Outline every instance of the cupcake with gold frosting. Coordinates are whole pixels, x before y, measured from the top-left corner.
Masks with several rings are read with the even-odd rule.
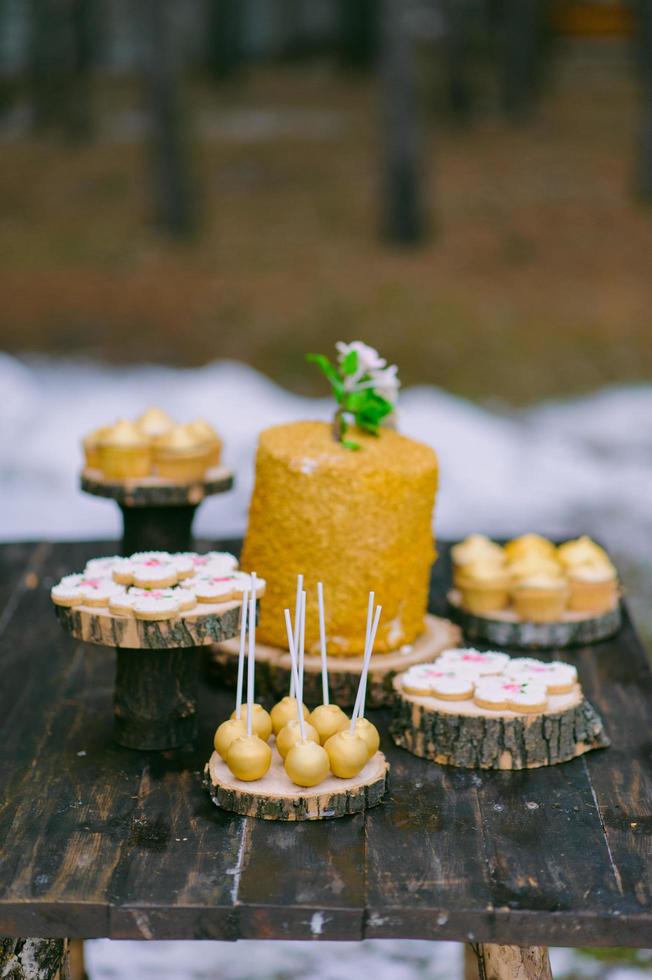
[[[546,538],[536,533],[527,533],[509,541],[505,546],[505,553],[509,562],[536,555],[542,558],[547,558],[554,560],[556,556],[556,550],[554,544]]]
[[[569,596],[569,585],[564,575],[540,572],[534,573],[519,580],[512,588],[512,599],[515,611],[523,620],[540,623],[560,620],[568,604]]]
[[[584,534],[579,538],[567,541],[557,547],[557,556],[562,565],[568,569],[576,565],[602,563],[610,566],[610,561],[606,551]]]
[[[188,429],[196,437],[199,442],[204,444],[206,448],[207,467],[217,467],[220,462],[222,447],[222,442],[215,429],[203,418],[198,418],[188,423]]]
[[[510,577],[513,582],[517,582],[534,574],[544,574],[558,577],[564,573],[562,567],[555,557],[552,558],[540,553],[533,552],[515,560],[509,563],[507,567]]]
[[[173,421],[167,413],[158,407],[151,406],[136,420],[136,424],[141,432],[151,443],[167,433],[173,425]]]
[[[477,560],[502,566],[506,563],[506,556],[502,547],[484,535],[476,533],[470,535],[462,541],[452,547],[451,554],[453,569],[453,583],[457,586],[465,568]]]
[[[110,426],[104,426],[96,429],[89,433],[83,438],[82,443],[86,468],[91,469],[99,469],[101,465],[100,458],[100,449],[99,447],[101,439],[108,433]]]
[[[151,455],[149,442],[135,423],[121,418],[115,425],[107,428],[99,438],[97,445],[99,467],[107,478],[114,479],[140,478],[148,474],[151,466]]]
[[[296,575],[302,572],[308,595],[314,594],[317,581],[323,582],[327,611],[326,630],[329,655],[360,655],[364,652],[365,624],[362,613],[372,589],[383,613],[374,648],[380,654],[413,642],[423,630],[428,597],[430,570],[435,555],[431,523],[438,476],[437,458],[432,449],[380,424],[392,411],[397,384],[395,368],[388,368],[377,352],[361,343],[338,345],[339,357],[337,366],[319,355],[318,363],[327,369],[339,405],[333,425],[311,420],[273,427],[261,432],[256,459],[256,476],[242,556],[242,568],[262,575],[268,582],[257,633],[261,642],[283,648],[287,643],[282,610],[295,607]],[[313,654],[319,651],[318,604],[309,602],[306,623],[306,649]]]
[[[618,599],[618,578],[616,570],[608,559],[572,565],[567,571],[570,590],[569,608],[575,611],[599,614],[607,612],[616,606]]]
[[[501,610],[508,606],[509,600],[510,577],[506,568],[491,560],[480,558],[465,565],[458,575],[458,584],[461,594],[463,607],[468,611],[474,614],[481,615]]]
[[[159,476],[178,482],[189,482],[203,479],[208,463],[208,454],[206,445],[187,424],[175,424],[154,442],[153,453],[155,469]]]

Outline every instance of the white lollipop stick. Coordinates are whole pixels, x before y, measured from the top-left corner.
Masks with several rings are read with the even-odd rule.
[[[238,667],[236,701],[236,719],[241,720],[242,695],[243,691],[244,669],[245,645],[247,632],[248,594],[248,590],[244,589],[242,599],[240,637]]]
[[[299,692],[297,696],[300,703],[303,703],[304,668],[305,646],[305,631],[306,609],[306,592],[302,590],[301,599],[301,618],[299,636],[298,667],[299,665]]]
[[[350,728],[351,735],[353,734],[357,717],[363,717],[366,691],[367,677],[376,634],[382,609],[382,607],[377,605],[373,624],[370,633],[369,642],[365,650],[363,665],[355,705],[352,714]]]
[[[292,626],[289,609],[285,609],[284,613],[291,660],[291,669],[295,690],[299,691],[299,683],[297,667],[297,659]],[[303,713],[302,702],[300,698],[297,698],[297,716],[300,730],[301,740],[305,742],[305,727]]]
[[[325,624],[323,586],[321,582],[317,582],[319,620],[320,642],[323,702],[324,706],[329,704],[329,692]]]
[[[372,626],[375,602],[375,593],[370,590],[368,601],[367,619],[366,623],[365,642],[363,653],[363,657],[369,644],[370,633]]]
[[[303,587],[303,574],[299,574],[297,577],[297,586],[295,603],[294,624],[294,636],[295,650],[298,650],[299,642],[299,633],[300,611],[301,594]],[[290,697],[294,696],[295,692],[294,687],[294,678],[291,673],[290,690]]]
[[[251,597],[249,607],[249,639],[248,662],[247,705],[247,734],[250,738],[252,734],[255,666],[255,631],[256,609],[256,574],[252,572],[251,579]]]

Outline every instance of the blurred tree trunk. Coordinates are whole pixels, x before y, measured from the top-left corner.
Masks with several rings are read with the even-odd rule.
[[[242,64],[242,0],[208,0],[207,15],[207,63],[209,71],[214,80],[220,82],[235,76]]]
[[[637,60],[641,86],[642,102],[635,175],[635,189],[639,196],[648,202],[652,202],[652,0],[635,0]]]
[[[150,168],[153,216],[156,223],[172,236],[181,238],[190,236],[197,228],[197,211],[196,188],[192,173],[190,151],[180,97],[178,69],[171,18],[173,0],[138,0],[142,17],[145,93],[148,116],[148,148]]]
[[[382,0],[381,15],[380,82],[381,112],[382,193],[382,232],[387,241],[398,243],[416,243],[425,237],[426,227],[422,182],[422,138],[418,100],[414,41],[409,22],[410,10],[406,0]]]
[[[542,0],[501,0],[498,6],[500,25],[499,77],[502,108],[506,115],[516,121],[523,120],[530,115],[535,99],[539,75],[543,33],[542,29],[543,11]]]
[[[39,128],[59,128],[65,137],[74,142],[90,138],[93,130],[93,113],[91,75],[95,43],[94,0],[31,0],[30,83],[34,127]]]
[[[473,96],[469,75],[470,48],[469,33],[470,10],[466,0],[443,0],[441,7],[445,23],[445,40],[444,47],[445,57],[446,103],[449,111],[454,120],[463,123],[467,122],[472,112]]]
[[[377,53],[379,0],[338,0],[338,53],[340,62],[344,67],[358,69],[369,68],[375,61]]]

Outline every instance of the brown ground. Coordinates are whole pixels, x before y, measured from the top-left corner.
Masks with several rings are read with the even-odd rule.
[[[204,139],[196,147],[204,198],[202,235],[192,244],[169,244],[148,225],[142,145],[102,140],[85,149],[67,148],[54,141],[25,141],[3,145],[0,173],[0,296],[0,345],[14,351],[41,350],[90,355],[119,361],[152,360],[191,365],[222,357],[243,359],[297,390],[320,390],[320,381],[302,365],[304,350],[328,350],[337,338],[363,337],[400,364],[404,382],[436,382],[464,395],[521,402],[616,381],[644,379],[652,374],[651,307],[652,213],[639,205],[629,193],[636,118],[635,86],[626,60],[605,47],[565,59],[534,123],[514,129],[492,112],[465,131],[441,128],[430,114],[430,181],[438,235],[421,249],[392,250],[377,241],[375,94],[372,82],[353,82],[322,65],[255,70],[242,85],[215,90],[194,86],[190,93],[194,110],[222,115],[236,110],[304,108],[334,113],[335,136],[318,139],[283,135],[264,140]],[[102,88],[103,119],[134,105],[135,96],[128,86]]]

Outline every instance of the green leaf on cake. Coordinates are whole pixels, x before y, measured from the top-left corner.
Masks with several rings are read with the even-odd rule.
[[[385,360],[381,358],[376,350],[357,340],[350,344],[338,343],[338,363],[333,363],[326,355],[314,353],[306,355],[307,362],[316,364],[330,383],[338,407],[333,426],[334,435],[344,448],[355,451],[361,448],[359,444],[345,436],[351,425],[370,434],[378,435],[381,423],[392,413],[400,384],[395,366],[388,366]]]

